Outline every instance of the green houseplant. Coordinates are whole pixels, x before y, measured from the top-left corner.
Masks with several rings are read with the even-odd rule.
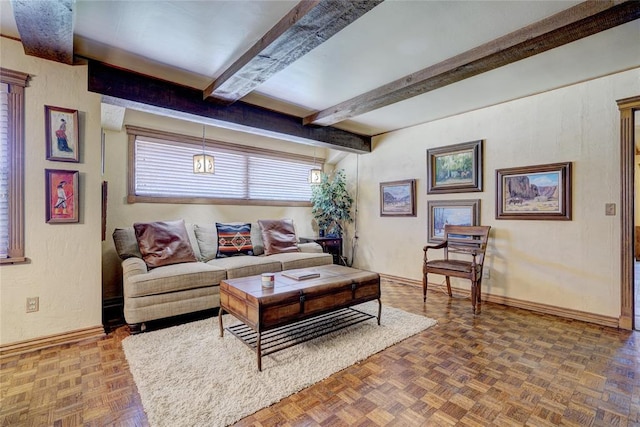
[[[346,186],[346,178],[343,170],[339,170],[330,175],[323,173],[319,184],[313,186],[311,201],[313,205],[312,209],[312,213],[318,225],[320,236],[342,236],[343,227],[346,222],[352,222],[351,209],[353,203],[353,199],[348,192]]]

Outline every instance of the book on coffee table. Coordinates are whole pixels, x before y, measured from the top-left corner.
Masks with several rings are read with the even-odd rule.
[[[285,271],[281,273],[283,276],[297,280],[303,280],[320,277],[320,273],[311,271]]]

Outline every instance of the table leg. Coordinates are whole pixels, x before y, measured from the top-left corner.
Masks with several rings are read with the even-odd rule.
[[[257,335],[257,345],[256,349],[257,355],[257,360],[258,370],[261,371],[261,332],[258,332]]]
[[[378,301],[377,299],[379,305],[378,312],[377,321],[378,325],[380,325],[381,315],[381,310],[382,306],[381,301],[378,297]]]
[[[219,321],[220,337],[223,337],[224,335],[223,322],[222,317],[223,313],[223,309],[221,306],[219,309]]]

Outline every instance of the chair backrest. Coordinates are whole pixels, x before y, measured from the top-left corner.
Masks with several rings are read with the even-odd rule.
[[[467,226],[445,225],[444,234],[444,238],[447,242],[445,249],[445,258],[448,258],[448,253],[457,253],[469,255],[474,251],[478,254],[476,261],[479,266],[483,264],[490,228],[490,226]]]

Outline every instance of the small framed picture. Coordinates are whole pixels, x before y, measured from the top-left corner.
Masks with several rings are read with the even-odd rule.
[[[415,179],[408,180],[380,183],[380,216],[416,216],[416,204],[415,187],[416,183]]]
[[[496,170],[496,219],[564,220],[571,220],[571,162],[501,169]]]
[[[75,223],[79,222],[78,189],[79,171],[61,170],[45,169],[46,219],[46,223]]]
[[[79,141],[78,114],[77,110],[49,106],[45,106],[45,113],[46,154],[47,160],[79,163]]]
[[[466,192],[477,192],[482,191],[482,176],[483,170],[482,163],[483,141],[479,140],[460,144],[429,149],[427,151],[427,194],[434,194]]]
[[[444,226],[448,224],[450,225],[473,226],[480,225],[480,199],[474,199],[472,200],[454,200],[428,201],[428,242],[433,243],[440,243],[444,238]]]

